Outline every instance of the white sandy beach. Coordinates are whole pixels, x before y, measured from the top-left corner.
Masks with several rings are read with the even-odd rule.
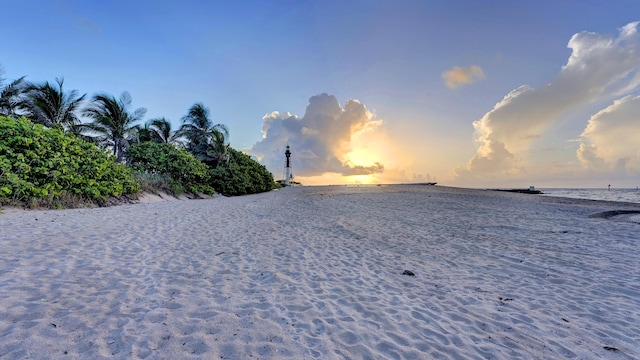
[[[637,214],[592,216],[614,210],[640,210],[640,204],[571,200],[530,195],[426,186],[294,187],[252,196],[159,202],[92,209],[45,211],[11,211],[0,214],[0,359],[98,359],[103,358],[210,359],[640,359],[640,222]],[[408,269],[416,276],[402,275]]]

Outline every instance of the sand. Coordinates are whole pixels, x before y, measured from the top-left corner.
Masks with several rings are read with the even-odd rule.
[[[360,187],[294,187],[243,197],[155,202],[102,208],[49,211],[13,211],[0,214],[0,359],[86,359],[115,358],[179,359],[555,359],[640,359],[640,225],[637,214],[597,216],[611,210],[640,210],[640,204],[571,200],[528,195],[441,187],[400,185]],[[406,269],[415,275],[402,275]]]

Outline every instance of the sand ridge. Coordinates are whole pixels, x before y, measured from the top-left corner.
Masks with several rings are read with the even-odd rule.
[[[467,358],[608,358],[631,359],[640,357],[640,279],[637,223],[589,216],[600,212],[640,208],[630,205],[543,198],[528,195],[421,186],[386,186],[378,187],[294,187],[252,196],[163,202],[92,209],[0,213],[0,358],[85,358],[368,359]],[[401,275],[405,269],[416,276]]]

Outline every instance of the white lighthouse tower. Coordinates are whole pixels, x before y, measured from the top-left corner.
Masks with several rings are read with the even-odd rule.
[[[288,146],[287,144],[285,154],[286,158],[285,173],[285,185],[288,186],[290,185],[290,180],[292,176],[291,173],[291,168],[290,159],[291,153],[289,144]]]

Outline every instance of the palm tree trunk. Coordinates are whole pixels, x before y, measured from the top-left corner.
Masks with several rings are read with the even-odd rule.
[[[118,138],[114,138],[113,153],[114,156],[117,156],[118,154]]]

